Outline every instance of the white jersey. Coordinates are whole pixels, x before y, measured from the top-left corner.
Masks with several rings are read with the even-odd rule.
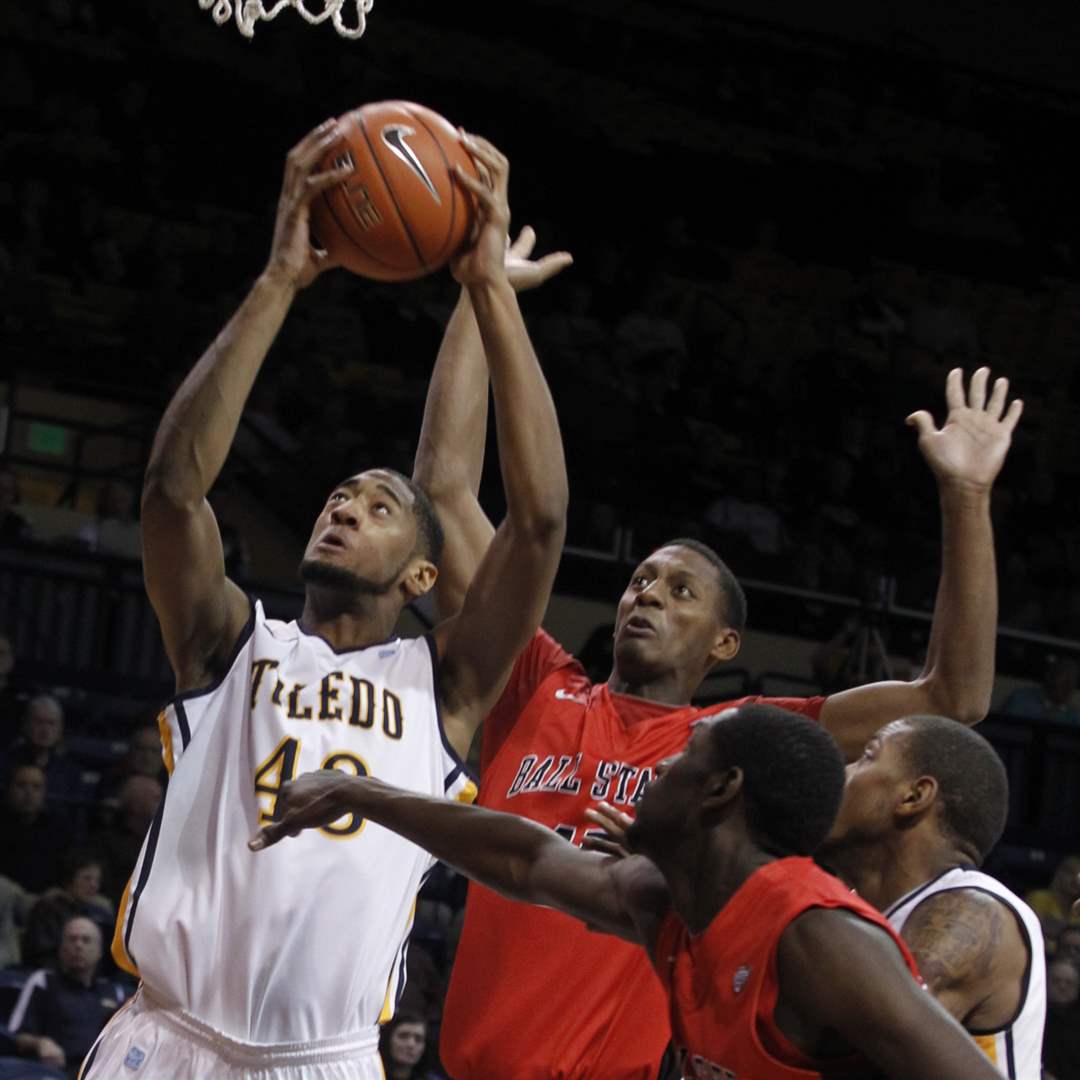
[[[1038,917],[1028,905],[997,880],[971,867],[955,867],[908,893],[886,911],[885,916],[899,935],[913,911],[929,897],[942,892],[963,889],[972,889],[991,894],[1014,913],[1026,942],[1029,956],[1019,1008],[1009,1024],[995,1031],[968,1031],[1002,1074],[1014,1080],[1040,1080],[1043,1031],[1046,1011],[1046,982],[1044,942]]]
[[[327,767],[373,776],[418,793],[471,800],[476,790],[443,733],[438,705],[435,647],[432,638],[400,639],[342,652],[293,623],[267,619],[257,602],[224,677],[206,690],[177,695],[159,715],[168,780],[165,797],[149,830],[122,902],[112,951],[121,965],[136,972],[156,999],[180,1009],[225,1036],[251,1044],[304,1043],[370,1032],[390,1017],[404,981],[406,939],[413,921],[417,893],[434,860],[420,848],[353,814],[254,854],[246,843],[272,817],[281,784],[305,772]]]

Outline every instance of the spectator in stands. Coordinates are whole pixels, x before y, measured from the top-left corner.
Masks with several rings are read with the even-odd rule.
[[[128,558],[140,558],[140,537],[134,511],[134,493],[130,485],[118,480],[109,480],[98,491],[94,520],[81,528],[76,537],[80,544],[91,552]]]
[[[29,523],[16,508],[21,501],[21,493],[17,475],[8,466],[0,466],[0,544],[27,543],[31,538],[31,529]]]
[[[0,814],[0,836],[4,837],[0,849],[0,873],[5,874],[31,893],[39,893],[58,883],[60,875],[60,853],[71,838],[45,807],[46,783],[44,771],[33,765],[17,765],[10,773],[3,810]]]
[[[1080,925],[1080,916],[1072,912],[1073,904],[1080,900],[1080,854],[1071,854],[1063,859],[1056,869],[1049,888],[1036,890],[1028,894],[1025,899],[1039,917],[1047,940],[1054,939],[1065,925]]]
[[[115,902],[121,894],[136,862],[145,836],[159,804],[163,793],[162,785],[154,778],[146,776],[132,776],[125,781],[119,792],[117,818],[110,827],[99,832],[94,839],[94,846],[101,853],[104,867],[102,891]]]
[[[32,1048],[40,1059],[61,1065],[69,1077],[75,1077],[81,1063],[103,1026],[124,1000],[125,992],[118,983],[97,976],[96,971],[103,952],[103,939],[97,925],[89,919],[75,915],[64,924],[55,969],[39,969],[30,976],[12,1012],[8,1027],[18,1036],[30,1036],[36,1043]],[[50,1045],[60,1048],[62,1059],[58,1062]],[[43,1049],[49,1049],[49,1058],[44,1057]]]
[[[48,1062],[59,1062],[63,1056],[62,1050],[50,1040],[37,1038],[29,1035],[14,1035],[4,1026],[0,1024],[0,1080],[63,1080],[65,1074]],[[31,1063],[18,1055],[37,1057],[39,1063]]]
[[[11,758],[14,763],[35,765],[45,773],[47,788],[48,800],[77,801],[85,796],[81,769],[65,755],[63,746],[64,712],[60,702],[50,694],[40,694],[30,699],[26,707],[22,738],[12,746]]]
[[[101,893],[102,866],[100,856],[88,849],[75,849],[63,855],[61,886],[48,892],[38,900],[30,911],[23,940],[23,965],[33,967],[48,966],[56,957],[64,925],[72,917],[83,916],[96,924],[105,940],[111,938],[114,916],[113,906]]]
[[[1063,927],[1058,936],[1054,953],[1055,958],[1065,959],[1073,963],[1080,972],[1080,924]]]
[[[20,930],[26,924],[28,916],[35,899],[33,895],[21,887],[18,883],[7,877],[0,875],[0,969],[21,965]]]
[[[1074,703],[1080,669],[1073,658],[1050,656],[1046,661],[1042,685],[1019,688],[1012,692],[1003,704],[1001,711],[1007,714],[1034,720],[1049,720],[1080,725],[1080,711]]]
[[[440,1080],[440,1074],[430,1071],[426,1022],[418,1015],[406,1011],[397,1013],[380,1031],[379,1050],[387,1080]]]
[[[23,710],[21,694],[15,672],[16,658],[11,640],[5,635],[0,634],[0,754],[14,741],[18,733],[18,719]]]
[[[126,752],[121,760],[106,772],[99,785],[97,798],[109,812],[108,821],[119,805],[119,794],[125,782],[132,776],[146,776],[164,783],[166,772],[162,759],[162,749],[159,731],[155,724],[145,723],[136,728],[129,737]]]
[[[1047,1015],[1044,1029],[1043,1052],[1044,1080],[1071,1080],[1080,1075],[1080,970],[1070,960],[1056,959],[1050,963],[1047,972]]]

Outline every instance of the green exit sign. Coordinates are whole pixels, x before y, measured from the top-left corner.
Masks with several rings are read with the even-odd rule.
[[[37,422],[30,422],[28,429],[28,448],[33,452],[44,455],[55,456],[64,456],[67,450],[68,436],[68,428],[52,424]]]

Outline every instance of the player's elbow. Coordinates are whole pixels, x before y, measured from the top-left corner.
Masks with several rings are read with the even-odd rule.
[[[992,685],[984,687],[965,677],[945,678],[932,675],[923,681],[923,691],[927,700],[926,712],[950,718],[966,726],[973,726],[985,719],[991,707]]]
[[[182,470],[163,462],[151,462],[145,473],[141,497],[141,512],[144,519],[160,511],[179,512],[192,512],[203,500],[201,486]]]

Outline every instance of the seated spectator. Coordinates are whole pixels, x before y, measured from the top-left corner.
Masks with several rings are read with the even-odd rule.
[[[132,776],[124,783],[119,792],[117,817],[111,826],[100,831],[93,839],[93,845],[102,857],[104,869],[102,887],[104,894],[115,900],[121,895],[135,865],[144,839],[156,812],[163,793],[163,787],[156,779],[146,776]]]
[[[127,779],[133,776],[148,776],[164,784],[166,773],[162,758],[161,736],[156,725],[148,723],[137,727],[129,737],[125,756],[107,771],[100,782],[97,799],[111,812],[115,812],[119,804],[119,793]]]
[[[5,751],[18,736],[19,718],[24,711],[23,698],[15,673],[16,659],[11,641],[7,636],[0,634],[0,752]]]
[[[39,893],[58,883],[60,876],[60,853],[70,840],[69,834],[45,807],[46,784],[44,772],[35,765],[19,765],[12,770],[7,786],[4,805],[0,813],[0,835],[4,836],[0,849],[0,872],[13,880],[29,892]]]
[[[46,776],[47,798],[51,801],[80,801],[85,795],[81,768],[66,756],[63,745],[64,715],[60,702],[50,694],[40,694],[30,699],[25,712],[22,737],[13,744],[10,755],[12,763],[34,765],[42,770]]]
[[[81,528],[76,535],[76,540],[89,551],[134,559],[140,558],[141,544],[139,530],[134,511],[134,492],[129,485],[121,481],[112,480],[105,483],[98,492],[94,520]]]
[[[1058,935],[1054,952],[1054,958],[1069,960],[1080,972],[1080,924],[1063,927]]]
[[[17,476],[8,466],[0,466],[0,544],[21,544],[31,540],[31,529],[28,522],[16,508],[22,500]]]
[[[1080,725],[1080,711],[1074,703],[1080,669],[1075,661],[1069,658],[1051,656],[1047,659],[1042,684],[1038,686],[1022,687],[1012,692],[1003,704],[1001,711],[1007,714],[1034,720],[1051,720]]]
[[[1043,1043],[1044,1080],[1072,1080],[1080,1075],[1080,972],[1070,960],[1054,959],[1047,968],[1047,1010]]]
[[[1080,917],[1072,913],[1072,905],[1080,899],[1080,854],[1072,854],[1063,859],[1056,869],[1049,888],[1032,891],[1024,899],[1038,915],[1047,940],[1055,938],[1066,925],[1080,925]]]
[[[422,1018],[409,1012],[398,1012],[380,1031],[379,1050],[387,1080],[440,1080],[440,1074],[430,1070],[427,1035],[427,1025]]]
[[[23,1053],[30,1052],[46,1063],[60,1065],[70,1078],[76,1075],[82,1061],[105,1024],[123,1001],[126,993],[118,983],[96,976],[96,970],[103,953],[103,939],[97,924],[86,918],[76,915],[64,924],[55,969],[39,969],[30,976],[12,1012],[8,1025],[18,1038],[25,1036]],[[62,1056],[57,1060],[56,1047]]]
[[[50,1040],[39,1040],[30,1035],[15,1036],[4,1026],[0,1024],[0,1080],[63,1080],[65,1073],[45,1062],[50,1060],[60,1062],[64,1052]],[[17,1056],[23,1054],[38,1058],[39,1063],[32,1063]]]
[[[29,913],[34,903],[34,896],[8,877],[0,876],[0,969],[21,966],[20,931],[26,924]]]
[[[23,965],[30,967],[50,966],[56,957],[63,927],[70,918],[78,915],[89,919],[98,926],[104,940],[111,938],[114,918],[114,907],[100,892],[102,869],[100,857],[88,848],[66,852],[62,860],[63,872],[60,888],[50,890],[35,903],[29,914],[23,941]]]

